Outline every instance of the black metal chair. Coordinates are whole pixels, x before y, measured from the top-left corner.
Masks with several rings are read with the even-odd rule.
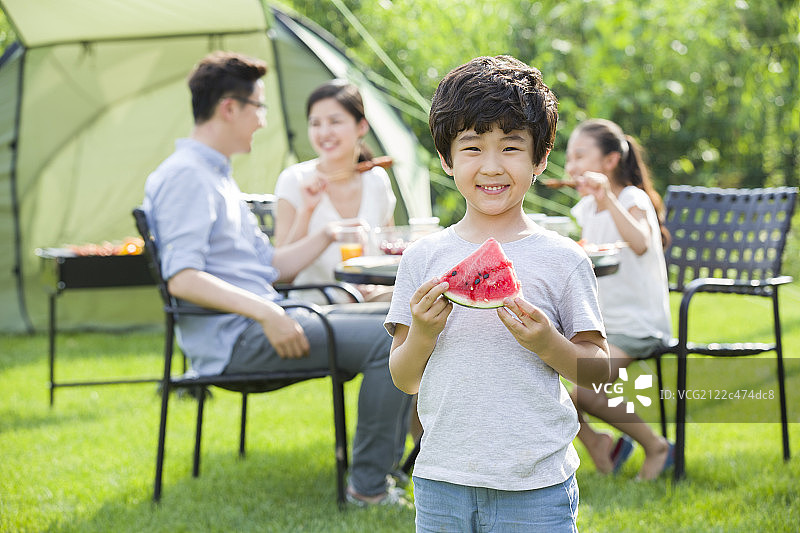
[[[197,307],[180,306],[170,294],[161,272],[159,254],[145,214],[142,209],[136,208],[133,212],[137,227],[145,242],[145,252],[149,256],[151,268],[164,304],[165,319],[164,367],[159,389],[162,397],[153,499],[157,502],[161,499],[167,416],[171,390],[190,390],[198,400],[192,475],[198,478],[200,467],[200,455],[204,406],[208,387],[214,386],[242,393],[239,456],[245,456],[245,438],[248,394],[255,392],[268,392],[305,380],[320,378],[331,378],[333,393],[332,397],[335,433],[335,455],[337,474],[337,501],[341,508],[345,501],[345,475],[348,464],[346,427],[345,422],[344,382],[353,377],[338,369],[334,333],[329,323],[318,307],[312,304],[285,304],[284,308],[301,307],[319,316],[327,332],[328,342],[328,368],[312,370],[282,371],[195,377],[190,374],[172,375],[172,364],[176,318],[182,314],[220,314],[216,311]],[[336,285],[283,286],[280,290],[335,288],[346,292],[356,301],[361,301],[360,294],[353,293],[348,287]]]
[[[660,356],[667,354],[677,354],[677,387],[675,455],[674,479],[679,481],[685,474],[686,396],[679,393],[686,390],[688,354],[723,357],[749,356],[772,351],[776,352],[784,460],[790,459],[785,389],[785,382],[778,298],[778,288],[792,281],[790,276],[780,275],[782,257],[798,194],[797,188],[727,189],[681,186],[669,186],[665,197],[666,213],[665,225],[673,238],[665,253],[671,291],[682,293],[679,311],[677,337],[660,353],[655,355],[659,390],[664,390]],[[689,310],[693,297],[699,293],[712,293],[759,296],[771,299],[774,342],[696,343],[689,341]],[[666,437],[666,419],[663,399],[660,394],[661,431]]]
[[[260,228],[269,238],[273,236],[275,221],[275,212],[277,200],[276,196],[272,194],[255,194],[243,193],[242,198],[256,217],[259,223]]]

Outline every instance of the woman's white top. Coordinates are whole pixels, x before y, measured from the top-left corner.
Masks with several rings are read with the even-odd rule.
[[[382,168],[377,166],[359,175],[362,182],[362,196],[357,218],[362,219],[373,228],[389,224],[392,220],[396,201],[387,172]],[[316,171],[317,158],[290,166],[279,175],[275,189],[275,194],[278,199],[285,199],[298,210],[302,207],[301,185],[311,179]],[[308,283],[334,282],[334,267],[341,262],[340,243],[334,242],[311,264],[297,275],[294,281],[295,284]],[[308,230],[310,234],[326,226],[329,222],[344,219],[333,205],[328,195],[324,192],[310,219]],[[324,301],[304,294],[304,298],[322,303]]]
[[[618,200],[626,211],[635,206],[645,211],[650,233],[647,251],[639,257],[629,248],[620,249],[620,268],[616,273],[598,278],[599,302],[607,333],[623,334],[637,338],[654,337],[669,341],[672,334],[667,273],[662,246],[659,222],[652,202],[644,191],[634,186],[626,186],[618,196]],[[594,196],[586,195],[571,210],[582,230],[582,238],[589,243],[598,244],[612,243],[623,240],[608,210],[598,212]]]

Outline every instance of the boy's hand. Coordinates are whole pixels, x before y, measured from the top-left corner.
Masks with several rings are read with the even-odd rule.
[[[419,390],[420,382],[429,358],[434,350],[439,335],[443,330],[449,315],[453,308],[453,303],[441,296],[449,287],[448,282],[440,282],[436,278],[422,284],[414,293],[409,301],[412,317],[411,326],[398,324],[395,329],[390,354],[389,365],[393,380],[397,388],[408,394],[416,394]]]
[[[506,327],[521,345],[531,351],[541,353],[547,349],[547,345],[552,338],[552,329],[550,321],[544,313],[521,297],[504,299],[504,307],[498,308],[497,312],[500,319]]]
[[[423,283],[415,292],[410,299],[410,305],[412,316],[411,328],[428,337],[433,338],[437,337],[444,328],[447,319],[453,307],[453,303],[441,296],[449,287],[448,282],[440,282],[436,278]]]

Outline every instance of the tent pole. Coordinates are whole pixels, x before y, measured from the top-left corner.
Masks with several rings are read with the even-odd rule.
[[[286,113],[285,88],[283,78],[281,74],[280,59],[276,39],[268,35],[273,51],[273,55],[275,63],[275,68],[278,82],[279,96],[284,123],[284,127],[286,134],[291,158],[297,159],[297,152],[295,148],[295,143],[296,133],[291,129],[289,121],[288,113]]]
[[[11,164],[9,176],[14,237],[14,274],[16,278],[17,294],[20,316],[24,324],[27,333],[33,333],[34,329],[27,310],[25,299],[22,260],[22,250],[20,222],[20,214],[17,185],[17,160],[19,149],[19,137],[21,110],[23,97],[23,85],[26,56],[24,47],[18,45],[22,50],[18,74],[18,96],[16,104],[16,112],[14,121],[13,148],[11,155]]]

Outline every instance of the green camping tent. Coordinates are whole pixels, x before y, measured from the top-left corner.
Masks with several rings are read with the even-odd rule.
[[[304,101],[313,87],[336,76],[350,79],[361,87],[372,132],[368,142],[376,154],[389,154],[396,162],[391,172],[398,201],[396,220],[431,215],[426,155],[385,96],[341,50],[323,29],[256,0],[141,0],[133,3],[117,0],[0,0],[0,6],[16,31],[19,41],[7,49],[0,63],[0,332],[42,329],[47,323],[47,292],[42,282],[42,261],[34,253],[39,248],[118,240],[136,233],[130,212],[142,199],[145,177],[173,150],[174,139],[186,136],[191,130],[191,106],[185,77],[197,60],[214,49],[234,50],[265,59],[271,68],[265,80],[269,105],[268,126],[256,134],[252,153],[234,160],[234,174],[244,192],[272,192],[279,171],[292,162],[313,157],[306,135]],[[65,291],[57,308],[60,328],[114,327],[156,323],[161,317],[156,290],[148,288]]]

